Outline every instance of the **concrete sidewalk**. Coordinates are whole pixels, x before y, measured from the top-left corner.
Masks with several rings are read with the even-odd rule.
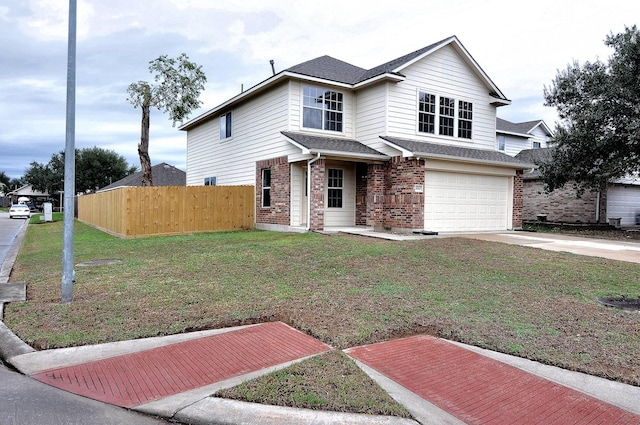
[[[552,419],[564,424],[584,424],[613,423],[640,424],[640,388],[561,369],[428,336],[418,336],[344,350],[373,378],[412,413],[416,421],[391,417],[325,412],[269,406],[212,398],[211,393],[327,351],[332,348],[280,322],[113,343],[36,352],[16,346],[13,353],[5,353],[5,360],[21,372],[49,385],[94,399],[153,415],[193,424],[253,424],[258,417],[261,424],[449,424],[542,423],[551,423]]]
[[[640,243],[615,240],[578,237],[556,234],[520,231],[511,232],[465,234],[451,235],[487,241],[525,246],[559,252],[567,252],[579,255],[591,256],[629,262],[640,263]]]

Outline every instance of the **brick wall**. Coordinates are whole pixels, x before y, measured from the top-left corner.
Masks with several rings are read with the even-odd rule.
[[[256,162],[256,223],[286,225],[290,225],[290,193],[291,189],[290,184],[291,180],[290,171],[290,166],[286,156]],[[271,206],[262,208],[262,169],[271,169]]]
[[[586,192],[579,198],[576,197],[576,192],[570,184],[549,194],[545,193],[544,188],[544,183],[540,180],[525,180],[523,187],[523,211],[522,215],[524,221],[537,220],[537,214],[547,214],[547,221],[573,223],[579,222],[586,223],[596,223],[597,192]],[[600,222],[606,222],[606,200],[603,198],[600,205]]]
[[[424,225],[424,192],[415,192],[415,186],[420,184],[424,190],[425,178],[424,160],[410,159],[399,157],[394,157],[386,164],[385,173],[384,204],[384,218],[383,227],[393,229],[422,229]]]

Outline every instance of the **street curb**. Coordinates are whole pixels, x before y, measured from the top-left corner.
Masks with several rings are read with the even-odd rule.
[[[208,397],[178,412],[173,419],[194,425],[240,425],[253,423],[258,417],[262,425],[279,425],[285,423],[289,425],[417,425],[420,424],[414,420],[388,416],[320,411],[258,404],[212,397]]]
[[[28,226],[29,220],[25,220],[25,223],[21,227],[10,250],[7,255],[0,268],[0,284],[7,283],[15,261],[20,250],[26,233],[26,230]]]
[[[25,343],[19,338],[0,320],[0,358],[11,365],[11,358],[21,355],[37,351]]]

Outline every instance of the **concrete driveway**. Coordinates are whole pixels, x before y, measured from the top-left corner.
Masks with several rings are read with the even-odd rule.
[[[640,242],[633,242],[577,237],[543,233],[512,231],[511,232],[493,233],[467,234],[457,235],[464,237],[481,240],[526,246],[560,252],[567,252],[580,255],[599,257],[616,260],[629,262],[640,263]]]

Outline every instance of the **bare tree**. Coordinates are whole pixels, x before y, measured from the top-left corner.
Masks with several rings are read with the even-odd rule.
[[[150,108],[154,107],[168,114],[173,124],[182,123],[194,109],[200,107],[201,103],[198,99],[206,82],[206,77],[200,66],[190,61],[187,55],[183,53],[175,59],[163,55],[150,62],[149,70],[154,76],[154,82],[139,81],[130,85],[127,90],[129,95],[128,101],[136,108],[141,107],[142,113],[140,142],[138,146],[138,152],[143,173],[142,186],[153,186],[152,180],[151,163],[148,151],[149,143]]]

